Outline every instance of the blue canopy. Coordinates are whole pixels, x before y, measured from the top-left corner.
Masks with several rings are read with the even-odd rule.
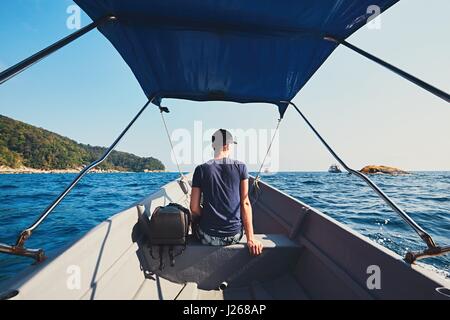
[[[131,69],[148,97],[189,99],[198,101],[219,100],[241,102],[272,102],[279,105],[278,101],[290,101],[300,90],[334,50],[338,44],[323,40],[324,35],[331,35],[340,39],[345,39],[366,23],[373,12],[368,11],[369,6],[377,5],[382,12],[399,0],[184,0],[74,0],[94,21],[108,15],[116,15],[117,21],[105,23],[98,28],[118,51]],[[282,115],[284,110],[282,105],[280,111]]]

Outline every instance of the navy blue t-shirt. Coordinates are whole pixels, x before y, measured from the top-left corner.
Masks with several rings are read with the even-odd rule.
[[[202,231],[211,236],[219,236],[223,237],[236,235],[241,231],[242,227],[240,208],[240,184],[241,180],[248,179],[248,173],[246,165],[239,161],[226,158],[218,160],[211,160],[197,167],[194,172],[192,183],[192,187],[196,187],[200,188],[203,196],[203,207],[199,225]]]

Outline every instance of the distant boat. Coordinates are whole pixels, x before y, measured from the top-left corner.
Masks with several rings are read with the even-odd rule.
[[[328,172],[331,173],[340,173],[342,172],[338,165],[337,164],[333,164],[329,167]]]

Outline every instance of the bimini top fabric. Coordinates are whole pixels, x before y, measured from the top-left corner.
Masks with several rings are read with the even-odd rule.
[[[220,100],[240,102],[267,102],[290,101],[323,63],[336,47],[335,43],[323,40],[323,36],[331,35],[344,40],[363,25],[380,9],[381,13],[399,0],[180,0],[74,0],[94,21],[108,15],[114,15],[118,19],[101,25],[99,29],[114,46],[128,64],[148,97],[166,97],[196,100]]]

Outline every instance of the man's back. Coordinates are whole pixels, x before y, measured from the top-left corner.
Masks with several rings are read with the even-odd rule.
[[[240,182],[248,178],[248,173],[246,165],[239,161],[227,158],[223,158],[218,160],[211,160],[197,167],[194,173],[192,186],[200,188],[203,195],[203,205],[202,214],[199,225],[202,231],[212,236],[233,236],[242,231],[241,213],[240,210],[241,203],[240,188]]]

